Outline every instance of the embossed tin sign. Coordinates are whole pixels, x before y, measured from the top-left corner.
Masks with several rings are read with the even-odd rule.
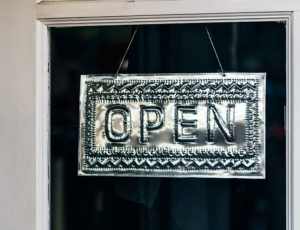
[[[95,75],[81,77],[80,111],[79,175],[120,176],[186,177],[255,178],[265,178],[265,73],[227,73],[225,77],[220,74],[176,74],[154,75],[120,75],[117,79],[112,76]]]

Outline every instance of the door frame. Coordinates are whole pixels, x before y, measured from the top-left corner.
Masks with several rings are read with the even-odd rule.
[[[300,181],[295,180],[294,175],[300,175],[300,170],[294,167],[295,163],[300,163],[300,157],[295,154],[296,150],[300,152],[300,145],[293,141],[300,138],[300,121],[294,120],[294,116],[300,113],[300,106],[295,103],[300,97],[300,91],[294,90],[296,86],[300,87],[300,79],[293,76],[300,75],[300,65],[293,64],[300,62],[300,5],[291,0],[286,4],[279,4],[279,0],[271,3],[267,0],[261,0],[259,4],[256,0],[246,0],[239,4],[234,0],[230,0],[230,3],[217,3],[217,6],[212,4],[218,0],[204,0],[200,3],[196,1],[167,1],[150,0],[133,2],[117,1],[105,1],[43,2],[37,4],[36,37],[36,195],[36,229],[48,230],[50,225],[50,194],[49,190],[50,178],[49,168],[50,164],[50,53],[50,28],[55,27],[118,25],[157,24],[186,23],[245,22],[281,21],[286,23],[286,99],[286,136],[287,140],[286,153],[286,225],[286,230],[300,229],[300,220],[293,217],[300,217],[300,193]]]

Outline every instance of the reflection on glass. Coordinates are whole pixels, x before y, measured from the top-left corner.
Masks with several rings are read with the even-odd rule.
[[[79,96],[80,74],[94,74],[115,73],[126,48],[133,31],[131,26],[64,28],[52,29],[51,34],[51,190],[51,230],[78,229],[92,230],[96,229],[107,230],[121,229],[144,230],[245,230],[285,230],[285,140],[284,121],[285,89],[285,25],[281,23],[267,22],[257,22],[253,23],[230,23],[208,24],[209,29],[225,71],[254,72],[267,72],[266,124],[266,180],[218,179],[121,178],[117,177],[77,177],[78,130],[79,118]],[[153,25],[141,26],[135,38],[120,72],[125,73],[187,73],[218,72],[219,68],[203,24],[177,24],[173,25]]]

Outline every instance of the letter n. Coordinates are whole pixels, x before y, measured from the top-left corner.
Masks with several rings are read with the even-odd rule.
[[[218,127],[225,139],[227,143],[233,143],[235,140],[234,136],[235,116],[235,105],[231,104],[227,105],[226,119],[226,123],[220,113],[215,106],[210,104],[207,109],[207,142],[210,143],[214,143],[215,123],[216,123]]]

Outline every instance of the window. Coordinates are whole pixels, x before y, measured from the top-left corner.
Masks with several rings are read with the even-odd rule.
[[[198,229],[209,230],[220,229],[224,230],[261,229],[283,230],[286,226],[286,161],[286,148],[284,120],[286,97],[286,29],[284,23],[270,22],[245,22],[241,23],[223,23],[207,24],[225,71],[236,72],[267,72],[266,119],[266,180],[224,179],[130,178],[114,177],[77,177],[77,167],[79,108],[79,90],[80,74],[92,74],[115,73],[133,32],[134,26],[116,26],[55,28],[51,28],[51,226],[52,230],[65,229],[122,229],[175,230],[179,229],[190,230]],[[220,71],[218,64],[205,30],[204,24],[170,24],[166,25],[144,25],[140,27],[122,67],[120,73],[199,73]]]

